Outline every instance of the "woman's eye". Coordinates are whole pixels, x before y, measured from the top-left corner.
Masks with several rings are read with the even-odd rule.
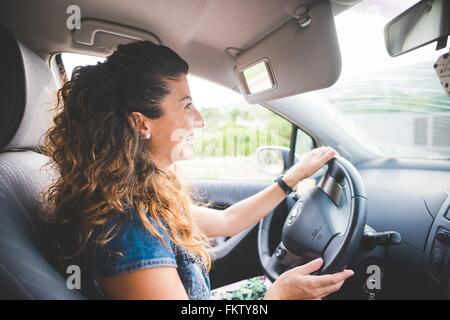
[[[185,107],[185,109],[190,109],[192,107],[192,103],[188,103]]]

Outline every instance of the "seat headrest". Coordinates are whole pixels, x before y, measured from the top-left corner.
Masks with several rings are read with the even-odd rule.
[[[52,73],[46,62],[18,41],[10,31],[0,25],[0,41],[2,49],[0,51],[0,69],[2,73],[0,77],[0,151],[5,151],[13,149],[32,148],[38,147],[42,137],[51,124],[53,116],[50,110],[54,105],[56,97],[56,83]]]

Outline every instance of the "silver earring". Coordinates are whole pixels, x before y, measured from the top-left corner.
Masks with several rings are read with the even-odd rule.
[[[150,139],[151,135],[150,133],[146,133],[144,136],[145,141],[146,140]]]

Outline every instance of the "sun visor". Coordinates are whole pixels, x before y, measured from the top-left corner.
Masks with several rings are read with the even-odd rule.
[[[318,1],[311,4],[300,7],[291,18],[273,31],[257,41],[246,50],[240,52],[235,59],[235,74],[238,80],[241,93],[249,103],[258,103],[271,100],[329,87],[337,81],[341,70],[341,57],[336,33],[332,8],[328,1]]]

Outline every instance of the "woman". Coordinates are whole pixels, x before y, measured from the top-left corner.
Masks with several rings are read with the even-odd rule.
[[[105,62],[76,69],[71,80],[65,83],[58,93],[58,104],[53,126],[46,135],[45,151],[51,157],[61,177],[48,189],[47,198],[54,211],[55,240],[64,265],[74,264],[81,265],[82,288],[92,298],[135,299],[208,299],[210,292],[208,272],[211,266],[211,259],[207,251],[207,237],[231,236],[256,223],[284,199],[285,193],[276,183],[223,211],[218,211],[198,205],[179,181],[172,167],[173,161],[192,157],[192,134],[195,129],[203,127],[203,118],[192,103],[187,80],[188,64],[169,48],[145,41],[120,46]],[[331,275],[317,276],[309,275],[321,267],[320,259],[284,273],[270,288],[264,298],[271,299],[314,299],[321,298],[339,289],[345,279],[354,274],[349,270]],[[318,148],[311,152],[285,175],[285,182],[292,187],[315,172],[336,154],[331,148]]]

